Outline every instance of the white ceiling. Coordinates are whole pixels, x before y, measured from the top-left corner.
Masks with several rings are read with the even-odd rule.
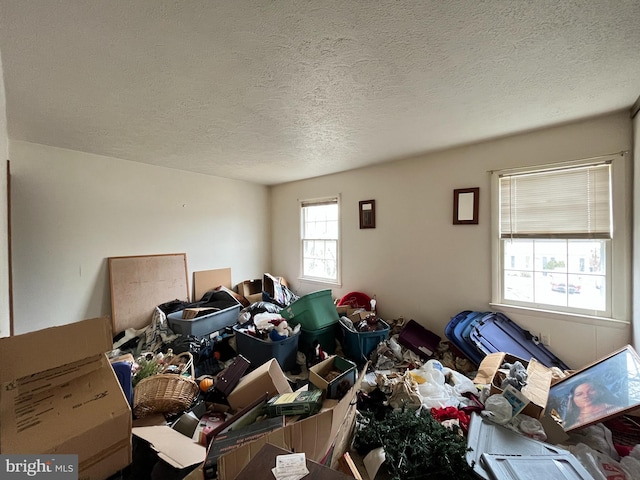
[[[0,0],[0,53],[2,57],[10,138],[163,166],[270,185],[332,173],[629,108],[640,94],[640,0],[631,0],[207,0]]]

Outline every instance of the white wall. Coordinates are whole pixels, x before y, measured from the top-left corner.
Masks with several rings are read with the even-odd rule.
[[[639,212],[634,216],[633,235],[634,240],[633,279],[633,316],[634,320],[633,333],[633,344],[635,349],[640,351],[640,221],[637,219],[640,214],[640,112],[635,112],[633,120],[633,140],[634,162],[634,191],[633,196],[634,212]],[[640,96],[636,102],[636,106],[640,104]]]
[[[2,164],[0,167],[0,281],[0,337],[10,335],[9,285],[9,269],[8,236],[7,231],[8,227],[7,188],[7,171],[5,163],[8,158],[8,141],[6,111],[6,104],[2,63],[0,58],[0,161]]]
[[[246,279],[259,277],[270,268],[270,246],[269,189],[263,186],[54,148],[12,140],[9,145],[12,173],[12,218],[14,305],[16,334],[102,315],[111,315],[107,259],[111,256],[143,255],[186,252],[190,289],[192,271],[231,267],[234,284]]]
[[[632,132],[628,111],[613,115],[363,169],[272,187],[273,242],[272,269],[286,277],[294,290],[304,294],[326,286],[299,281],[299,225],[298,200],[340,194],[342,209],[342,287],[332,289],[335,299],[353,290],[376,294],[381,318],[412,318],[441,335],[449,319],[461,310],[490,310],[491,287],[490,170],[592,157],[631,149]],[[564,318],[508,314],[511,318],[535,333],[544,332],[551,336],[551,349],[575,369],[630,342],[630,325],[604,322],[575,323]],[[480,186],[479,225],[452,225],[453,189]],[[376,199],[376,229],[359,230],[358,201]]]

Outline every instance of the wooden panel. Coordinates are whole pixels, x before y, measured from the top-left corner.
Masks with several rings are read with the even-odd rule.
[[[194,301],[199,301],[206,292],[217,287],[222,286],[231,289],[231,268],[225,268],[223,269],[210,270],[195,272],[193,274],[193,283],[194,293],[193,297]]]
[[[177,299],[185,301],[189,301],[187,274],[186,253],[143,256],[109,257],[109,266],[113,330],[114,335],[129,328],[140,329],[150,324],[153,310],[157,305]]]

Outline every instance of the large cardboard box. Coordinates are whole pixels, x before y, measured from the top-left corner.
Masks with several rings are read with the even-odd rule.
[[[476,384],[490,384],[490,394],[502,394],[504,390],[500,386],[504,377],[504,371],[501,371],[501,367],[505,362],[511,364],[516,361],[520,361],[526,369],[528,375],[527,384],[522,390],[522,392],[530,402],[524,409],[522,413],[537,419],[543,417],[547,401],[551,384],[552,374],[551,370],[537,361],[533,358],[527,361],[503,352],[488,354],[482,361],[478,369],[476,376],[473,381]]]
[[[12,337],[0,338],[0,432],[0,454],[78,454],[79,480],[101,480],[107,478],[132,462],[131,437],[131,409],[105,353],[112,349],[111,319],[97,318]]]
[[[337,465],[338,459],[344,452],[349,443],[349,439],[355,424],[356,396],[363,378],[366,372],[366,365],[355,384],[341,400],[324,400],[322,410],[314,415],[290,424],[273,432],[267,434],[254,441],[238,447],[219,458],[217,470],[218,480],[233,480],[239,473],[259,451],[266,442],[294,452],[304,452],[307,458],[323,464]]]

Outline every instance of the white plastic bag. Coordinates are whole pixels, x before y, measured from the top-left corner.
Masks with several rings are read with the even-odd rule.
[[[485,410],[482,411],[482,415],[494,422],[503,425],[509,422],[512,418],[513,408],[506,398],[501,395],[495,394],[488,397],[485,403]]]
[[[594,480],[633,480],[638,478],[631,475],[621,464],[610,457],[595,450],[585,444],[579,443],[570,449],[589,473],[593,476]]]

